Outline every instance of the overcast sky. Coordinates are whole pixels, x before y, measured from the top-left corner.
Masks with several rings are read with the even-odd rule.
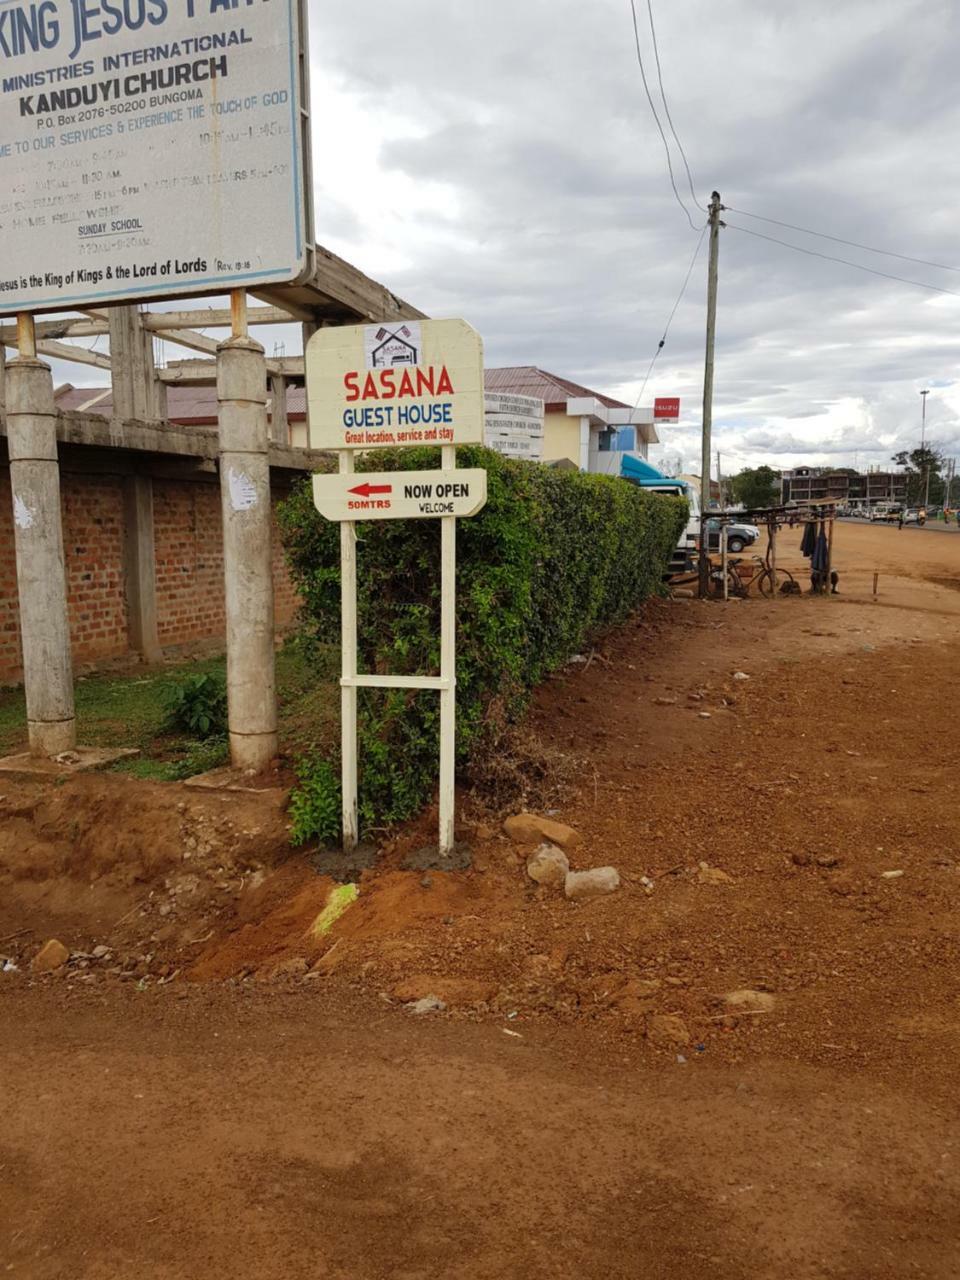
[[[379,0],[311,0],[317,238],[431,315],[463,315],[483,333],[488,365],[536,364],[633,403],[698,241],[670,190],[663,147],[642,89],[628,0],[409,0],[389,8]],[[960,267],[957,226],[960,16],[955,0],[723,0],[656,0],[654,8],[667,98],[703,205],[715,186],[728,205],[895,252]],[[928,439],[960,454],[960,392],[955,379],[960,297],[933,293],[800,254],[731,229],[734,224],[960,293],[960,274],[878,256],[748,219],[731,211],[721,237],[714,428],[726,472],[765,461],[778,466],[804,461],[881,466],[895,450],[919,442],[920,388],[929,386]],[[706,245],[643,400],[668,393],[682,396],[682,423],[662,430],[661,458],[698,461],[705,313]],[[645,0],[637,1],[653,92],[656,82]],[[692,207],[682,165],[675,156],[678,185]]]

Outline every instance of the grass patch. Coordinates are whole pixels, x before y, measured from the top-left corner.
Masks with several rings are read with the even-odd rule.
[[[228,747],[223,737],[202,742],[181,734],[171,734],[165,730],[171,687],[189,677],[207,674],[225,676],[226,662],[223,656],[187,662],[153,671],[121,675],[97,675],[75,681],[78,741],[89,747],[137,747],[142,755],[115,768],[143,779],[172,781],[211,769],[228,762]],[[286,755],[298,755],[313,749],[331,751],[339,740],[338,655],[336,648],[307,643],[293,637],[276,655],[281,751]],[[10,754],[26,747],[26,713],[23,689],[0,689],[0,754]]]

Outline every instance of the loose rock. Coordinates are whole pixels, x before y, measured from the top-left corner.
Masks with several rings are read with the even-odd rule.
[[[438,999],[444,1007],[473,1007],[488,1001],[496,994],[496,984],[469,978],[447,977],[425,974],[418,975],[414,974],[395,985],[390,993],[396,999],[405,1004],[425,999]]]
[[[723,999],[724,1004],[730,1009],[739,1012],[772,1012],[776,1006],[776,998],[772,993],[750,989],[740,989],[724,994]]]
[[[661,1014],[648,1017],[646,1024],[646,1036],[648,1040],[654,1047],[667,1049],[689,1044],[691,1039],[688,1029],[680,1016],[675,1014]]]
[[[713,885],[730,884],[734,883],[733,878],[729,874],[718,868],[711,867],[708,863],[702,861],[699,865],[698,877],[699,883]]]
[[[39,951],[31,963],[31,968],[34,972],[43,973],[53,972],[63,967],[69,958],[69,951],[62,943],[55,939],[50,939]]]
[[[609,894],[620,887],[620,877],[616,868],[608,866],[581,872],[570,872],[565,876],[564,889],[566,897],[573,901],[584,901]]]
[[[566,851],[580,844],[580,835],[568,826],[545,817],[529,813],[521,813],[505,820],[504,829],[507,835],[516,843],[529,843],[546,840]]]
[[[416,1015],[423,1015],[434,1012],[443,1012],[446,1008],[446,1004],[441,1000],[435,996],[431,995],[417,1001],[407,1006],[410,1012]]]
[[[527,873],[532,880],[543,886],[563,886],[570,869],[569,860],[561,849],[549,843],[543,843],[527,860]]]
[[[106,959],[111,955],[111,951],[108,946],[101,944],[94,948],[91,954],[96,959]]]

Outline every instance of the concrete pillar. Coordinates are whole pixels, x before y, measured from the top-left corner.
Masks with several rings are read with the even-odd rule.
[[[4,345],[0,343],[0,417],[4,416],[6,407],[5,386],[6,358]]]
[[[266,371],[263,347],[248,337],[236,336],[217,348],[217,380],[219,408],[220,479],[222,503],[226,613],[228,712],[231,759],[236,768],[262,770],[277,755],[278,745],[275,682],[272,531],[266,402]]]
[[[6,367],[7,427],[14,519],[21,634],[30,750],[34,756],[53,756],[73,748],[76,741],[72,668],[61,513],[54,388],[50,367],[36,358],[20,356]]]
[[[140,653],[146,662],[157,662],[163,657],[158,634],[156,594],[156,565],[153,508],[153,484],[151,476],[135,475],[126,478],[124,495],[125,525],[124,558],[125,562],[125,590],[127,607],[129,643],[132,650]]]
[[[113,417],[125,420],[130,419],[159,421],[166,418],[166,386],[157,378],[153,352],[153,333],[144,329],[138,307],[128,305],[110,308],[109,312],[111,372],[113,399]]]
[[[589,417],[583,416],[580,420],[580,432],[578,465],[581,471],[588,472],[590,460],[590,444],[591,426]]]
[[[290,445],[290,440],[287,395],[287,379],[281,375],[273,375],[270,380],[271,400],[270,427],[270,438],[273,443],[285,446]]]

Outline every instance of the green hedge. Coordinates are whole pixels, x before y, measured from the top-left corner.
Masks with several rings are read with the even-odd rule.
[[[477,446],[458,448],[458,465],[488,470],[488,504],[477,516],[458,522],[457,685],[458,765],[465,767],[494,720],[513,719],[523,708],[530,690],[582,648],[591,630],[619,621],[657,589],[688,514],[682,499],[647,494],[620,479],[562,471],[509,459]],[[378,673],[433,674],[439,671],[440,524],[438,520],[366,522],[358,525],[360,670]],[[410,817],[429,800],[438,751],[438,695],[405,691],[360,691],[360,817],[364,830]],[[286,554],[308,623],[320,641],[339,642],[339,526],[323,519],[314,509],[310,481],[305,481],[279,509]],[[332,836],[327,793],[334,775],[318,761],[301,763],[303,791],[313,794],[324,817],[313,823],[303,794],[297,812],[295,837]],[[359,461],[359,470],[419,470],[439,467],[439,449],[421,448],[372,452]]]

